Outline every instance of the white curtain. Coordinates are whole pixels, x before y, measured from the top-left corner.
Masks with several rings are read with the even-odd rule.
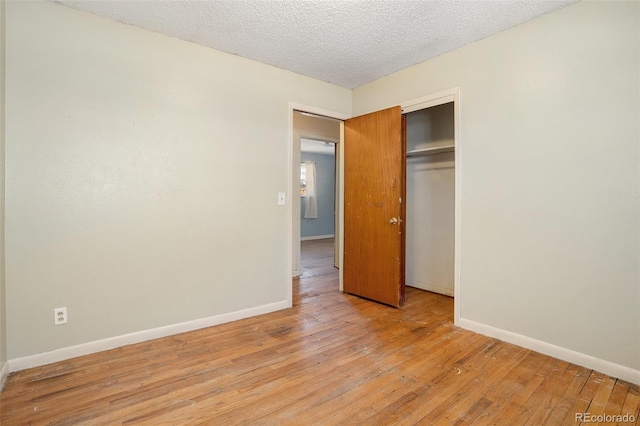
[[[316,170],[315,163],[309,162],[305,162],[306,170],[306,187],[305,210],[304,218],[318,218],[317,208],[316,185]]]

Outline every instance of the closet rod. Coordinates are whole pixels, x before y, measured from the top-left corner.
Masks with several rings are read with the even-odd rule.
[[[456,149],[454,145],[447,146],[437,147],[432,148],[420,149],[409,151],[407,152],[407,156],[410,157],[419,156],[430,155],[448,152],[452,152]]]

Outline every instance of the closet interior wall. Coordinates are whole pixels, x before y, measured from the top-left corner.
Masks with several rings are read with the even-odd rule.
[[[450,296],[454,296],[454,217],[455,195],[454,120],[454,102],[440,105],[412,112],[406,114],[406,139],[408,156],[407,161],[406,180],[406,285]]]

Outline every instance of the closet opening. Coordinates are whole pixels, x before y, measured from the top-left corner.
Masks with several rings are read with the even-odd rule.
[[[406,164],[405,245],[405,281],[407,286],[454,297],[456,238],[456,146],[454,102],[448,102],[405,113],[407,158]]]

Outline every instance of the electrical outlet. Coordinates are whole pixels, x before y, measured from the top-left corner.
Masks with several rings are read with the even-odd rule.
[[[58,308],[54,309],[54,325],[59,325],[66,324],[68,319],[67,316],[67,308],[65,307],[61,307],[63,308]]]

